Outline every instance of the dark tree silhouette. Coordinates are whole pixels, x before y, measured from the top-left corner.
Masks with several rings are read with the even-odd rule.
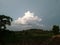
[[[59,26],[55,25],[53,25],[53,29],[52,27],[53,33],[56,34],[54,35],[59,34]]]
[[[11,25],[12,18],[8,16],[2,15],[0,15],[0,30],[5,30],[6,29],[6,25]]]
[[[0,15],[0,43],[1,45],[5,45],[5,41],[4,41],[6,34],[7,36],[6,25],[11,25],[12,18],[8,16],[2,15]],[[2,32],[2,30],[3,30],[3,31]],[[9,34],[9,33],[8,32],[8,34]]]

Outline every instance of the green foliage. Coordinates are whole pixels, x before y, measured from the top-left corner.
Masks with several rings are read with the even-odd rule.
[[[58,34],[59,34],[59,26],[55,25],[54,24],[52,30],[55,35]]]
[[[4,30],[3,29],[5,30],[6,29],[6,25],[11,25],[12,18],[8,16],[2,15],[0,15],[0,30]]]

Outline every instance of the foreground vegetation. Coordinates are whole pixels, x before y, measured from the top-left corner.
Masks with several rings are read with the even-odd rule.
[[[22,45],[39,45],[46,41],[48,41],[54,34],[53,35],[52,31],[44,31],[41,29],[31,29],[29,30],[17,31],[8,31],[10,30],[1,31],[1,35],[2,35],[0,39],[1,39],[2,43],[6,44],[7,45],[11,44],[12,45],[19,45],[17,44]]]
[[[54,35],[55,36],[52,31],[45,31],[41,29],[28,29],[30,30],[17,31],[10,31],[8,30],[0,31],[0,45],[54,45],[52,44],[57,42],[54,42],[54,40],[60,40],[60,37],[56,39],[55,37],[53,40]],[[59,33],[59,35],[60,35],[60,34]],[[56,45],[57,45],[58,44],[56,44]],[[60,42],[60,41],[59,41],[59,42]]]

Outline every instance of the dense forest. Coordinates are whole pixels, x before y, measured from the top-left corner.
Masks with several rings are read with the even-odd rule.
[[[0,45],[60,45],[60,34],[59,29],[60,31],[59,26],[55,25],[53,25],[52,30],[48,30],[50,31],[47,30],[39,29],[31,29],[19,31],[11,31],[8,29],[7,31],[6,26],[7,25],[11,25],[12,18],[8,16],[2,15],[0,15]]]

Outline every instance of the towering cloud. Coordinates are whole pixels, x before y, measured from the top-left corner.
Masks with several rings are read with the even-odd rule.
[[[20,17],[19,18],[12,22],[12,27],[11,25],[10,29],[15,30],[23,30],[33,28],[41,28],[39,27],[44,25],[40,24],[41,23],[39,22],[43,20],[37,16],[35,16],[33,12],[28,11],[24,13],[24,16]]]
[[[26,11],[28,12],[25,12],[24,16],[20,17],[16,20],[14,21],[16,25],[17,24],[28,24],[33,22],[34,24],[34,22],[39,21],[39,23],[42,19],[37,16],[34,16],[34,13],[31,13],[30,11]]]

